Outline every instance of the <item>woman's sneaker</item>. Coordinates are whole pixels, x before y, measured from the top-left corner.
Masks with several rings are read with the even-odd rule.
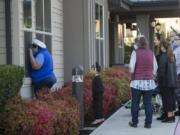
[[[99,119],[97,119],[90,124],[95,125],[102,123],[103,122],[104,122],[105,119],[103,118]]]

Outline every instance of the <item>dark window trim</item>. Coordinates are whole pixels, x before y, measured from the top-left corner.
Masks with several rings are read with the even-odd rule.
[[[12,64],[12,43],[11,28],[11,0],[4,0],[5,4],[4,2],[5,6],[5,21],[6,35],[6,52],[7,64]]]

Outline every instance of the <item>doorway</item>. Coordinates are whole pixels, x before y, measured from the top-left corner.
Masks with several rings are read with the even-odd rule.
[[[135,21],[127,22],[118,22],[120,21],[115,22],[111,21],[109,24],[109,46],[110,62],[110,66],[117,65],[121,65],[130,63],[129,62],[131,53],[133,49],[134,40],[137,36],[138,34],[137,25]]]

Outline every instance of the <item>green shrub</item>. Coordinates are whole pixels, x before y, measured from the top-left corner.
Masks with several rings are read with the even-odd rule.
[[[13,97],[18,95],[20,88],[22,85],[22,80],[24,75],[24,71],[22,67],[13,65],[0,65],[0,109],[2,112],[4,105],[5,105],[7,100]]]

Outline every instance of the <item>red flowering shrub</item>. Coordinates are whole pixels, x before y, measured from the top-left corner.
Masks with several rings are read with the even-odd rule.
[[[49,93],[46,91],[42,91],[38,96],[38,100],[34,100],[29,102],[26,102],[17,97],[16,98],[11,100],[6,107],[6,110],[4,114],[3,114],[6,119],[4,119],[3,129],[3,134],[10,135],[64,135],[78,135],[79,133],[79,125],[80,121],[79,108],[74,98],[71,97],[70,90],[60,90],[60,91]],[[66,98],[60,96],[65,95],[66,95]],[[66,100],[63,99],[68,99]]]
[[[104,116],[107,116],[113,112],[119,106],[130,98],[130,86],[129,88],[130,75],[127,68],[123,67],[115,67],[113,68],[108,68],[100,74],[101,77],[103,81],[103,83],[105,90],[103,97],[103,112]],[[84,87],[84,94],[85,118],[86,122],[94,120],[93,119],[92,100],[92,82],[93,76],[91,72],[85,76]]]
[[[38,95],[38,99],[26,102],[21,99],[20,97],[16,97],[8,101],[8,103],[5,108],[5,112],[1,114],[4,118],[0,125],[0,134],[11,135],[78,135],[79,133],[80,121],[80,117],[79,106],[76,102],[75,98],[72,97],[72,84],[68,82],[62,89],[55,92],[51,93],[47,90],[42,90]],[[107,69],[100,74],[102,78],[104,87],[105,89],[103,97],[103,112],[104,116],[108,116],[110,114],[118,107],[124,102],[130,98],[129,93],[130,93],[129,82],[130,76],[127,69],[123,67]],[[93,121],[92,98],[92,82],[93,74],[89,73],[85,76],[84,85],[84,100],[85,118],[85,122]]]
[[[2,119],[1,124],[1,130],[0,134],[9,135],[24,135],[21,133],[25,132],[26,128],[30,126],[28,125],[32,125],[32,121],[33,122],[30,117],[29,118],[26,112],[26,103],[22,101],[20,97],[14,97],[7,103],[5,107],[5,111],[0,115],[2,115],[4,119]]]

